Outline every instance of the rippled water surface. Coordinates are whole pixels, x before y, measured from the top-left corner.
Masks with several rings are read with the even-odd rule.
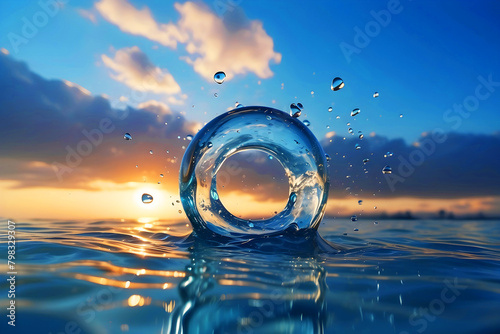
[[[16,333],[28,333],[340,333],[500,333],[500,221],[384,220],[378,223],[358,217],[356,222],[346,219],[324,219],[317,234],[272,237],[244,242],[218,242],[214,240],[200,240],[190,235],[190,226],[187,222],[145,221],[44,221],[16,222],[17,250]],[[5,275],[6,236],[2,233],[2,267],[0,288],[1,328],[9,330],[5,315],[8,287]]]

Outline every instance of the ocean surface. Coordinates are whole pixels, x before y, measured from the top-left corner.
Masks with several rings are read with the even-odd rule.
[[[346,219],[324,219],[317,233],[264,238],[248,241],[202,240],[192,236],[188,222],[114,220],[110,221],[16,221],[16,241],[15,327],[8,325],[7,308],[11,299],[7,295],[10,285],[7,281],[7,220],[1,220],[0,333],[220,333],[224,334],[281,333],[500,333],[500,221],[422,220],[382,220],[375,224],[373,220],[360,218],[356,223]]]

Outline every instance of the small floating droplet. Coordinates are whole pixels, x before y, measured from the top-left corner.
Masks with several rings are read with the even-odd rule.
[[[187,140],[191,141],[193,138],[193,136],[191,135],[187,135],[186,138]]]
[[[333,91],[337,91],[343,88],[344,87],[344,83],[342,79],[339,77],[335,77],[332,81],[331,86],[331,90]]]
[[[332,112],[333,110],[334,109],[330,106],[328,109],[328,112]]]
[[[164,174],[159,174],[161,175],[159,176],[163,178],[164,176]]]
[[[363,163],[365,164],[370,161],[369,160],[368,158],[367,158],[365,159],[363,159]]]
[[[360,230],[358,228],[354,228],[353,231],[357,231],[356,232]]]
[[[218,95],[217,93],[216,93],[214,93],[214,97],[216,97],[217,99]]]
[[[359,114],[360,113],[360,109],[358,108],[356,108],[351,111],[351,116],[355,116]]]
[[[127,140],[132,140],[132,135],[131,137],[130,133],[125,133],[124,135],[124,139]]]
[[[251,229],[252,228],[254,227],[254,224],[251,222],[249,222],[248,225]]]
[[[331,159],[330,155],[326,154],[325,153],[325,157],[327,162],[331,161]]]
[[[358,139],[363,139],[364,137],[363,133],[362,135],[361,133],[358,137],[360,138]]]
[[[353,129],[351,128],[349,128],[348,131],[350,134],[353,134]]]
[[[295,203],[297,199],[297,196],[295,192],[294,192],[292,193],[291,193],[290,197],[290,201],[293,203]]]
[[[301,114],[301,108],[299,107],[294,103],[293,102],[290,106],[290,115],[295,118],[299,117]]]
[[[266,119],[270,121],[271,119],[272,121],[272,117],[268,115],[267,117],[266,115]]]
[[[391,174],[392,172],[392,168],[390,166],[386,165],[382,170],[382,173],[385,174]]]
[[[297,107],[301,109],[303,109],[303,107],[302,103],[297,103]]]
[[[359,144],[355,144],[355,149],[357,150],[361,149],[361,146]]]
[[[354,215],[352,216],[351,217],[351,221],[354,221],[352,222],[357,221],[357,217],[358,216]]]
[[[146,204],[148,204],[152,202],[153,201],[153,197],[149,194],[145,193],[142,196],[142,202]]]
[[[378,225],[378,222],[376,221],[373,223],[376,225]]]
[[[379,95],[378,91],[377,93],[376,91],[373,95],[374,98],[377,98]]]
[[[362,200],[358,200],[358,205],[362,205],[363,201]]]
[[[208,148],[211,148],[213,146],[212,142],[208,142],[207,145]]]
[[[336,119],[340,119],[340,116],[338,115],[337,114]]]
[[[268,155],[268,159],[271,160],[273,160],[273,156],[272,155]]]
[[[152,154],[153,154],[153,150],[150,150],[149,153]]]
[[[392,152],[388,152],[383,156],[386,157],[392,157],[393,155],[393,153]]]
[[[224,81],[226,77],[226,75],[223,71],[219,71],[214,74],[214,81],[218,84],[222,84]]]
[[[403,114],[399,114],[401,115],[398,117],[402,118],[403,116]]]
[[[237,102],[235,102],[235,108],[242,108],[243,106],[241,103]]]
[[[310,126],[310,121],[306,120],[303,121],[303,122],[306,126]]]

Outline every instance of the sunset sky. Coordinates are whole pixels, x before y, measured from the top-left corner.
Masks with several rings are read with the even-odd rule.
[[[497,1],[358,1],[286,1],[221,0],[201,2],[182,2],[134,0],[66,1],[44,0],[40,1],[2,1],[0,7],[0,217],[16,219],[89,219],[154,217],[164,219],[186,219],[177,193],[180,162],[190,139],[206,122],[234,107],[235,103],[273,107],[288,112],[291,102],[305,105],[300,120],[310,120],[310,128],[331,157],[330,170],[331,186],[327,214],[333,216],[403,212],[434,213],[442,209],[461,215],[477,214],[500,215],[500,28],[499,21],[500,5]],[[281,166],[260,154],[249,156],[234,156],[233,168],[223,167],[224,183],[220,198],[230,211],[246,216],[270,216],[284,207],[289,189]],[[342,77],[346,86],[337,92],[329,88],[334,77]],[[214,83],[213,74],[223,70],[228,76],[223,84]],[[150,205],[141,202],[143,192],[155,197]],[[381,173],[386,164],[392,167],[392,174]],[[361,113],[351,118],[352,109],[361,108]],[[131,133],[133,140],[123,140],[124,133]]]

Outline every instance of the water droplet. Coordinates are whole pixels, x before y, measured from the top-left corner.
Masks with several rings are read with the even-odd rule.
[[[359,144],[355,144],[355,149],[357,150],[361,149],[361,146]]]
[[[191,135],[187,135],[186,138],[187,140],[191,141],[193,138],[193,136]]]
[[[208,148],[211,148],[213,146],[212,142],[208,142],[207,145]]]
[[[340,77],[336,77],[332,80],[331,89],[333,91],[337,91],[343,88],[344,87],[344,83],[342,79]]]
[[[351,217],[351,221],[354,221],[352,222],[357,221],[357,217],[358,216],[354,215],[352,216]]]
[[[235,108],[242,108],[243,106],[241,103],[237,102],[235,102]]]
[[[181,214],[182,214],[182,210],[178,210],[178,213]]]
[[[218,95],[217,93],[216,93],[214,93],[214,97],[216,97],[217,99]]]
[[[169,150],[166,150],[166,153],[169,154]]]
[[[370,161],[369,160],[368,158],[367,158],[365,159],[363,159],[363,163],[365,164]]]
[[[132,135],[131,137],[130,133],[125,133],[124,135],[124,139],[127,140],[132,140]]]
[[[149,194],[145,193],[142,196],[142,202],[146,204],[148,204],[152,202],[153,201],[153,197]]]
[[[140,166],[136,165],[136,169],[137,168]]]
[[[358,108],[356,108],[351,111],[351,116],[355,116],[359,114],[360,113],[360,109]]]
[[[398,117],[402,118],[403,116],[403,114],[399,114],[401,115]]]
[[[328,109],[328,112],[332,112],[333,110],[334,109],[330,106]]]
[[[149,153],[152,154],[153,154],[153,150],[150,150]]]
[[[379,95],[378,91],[377,93],[376,91],[373,95],[374,98],[377,98]]]
[[[251,222],[249,222],[248,225],[251,229],[252,228],[254,227],[254,224]]]
[[[393,153],[392,152],[388,152],[383,156],[386,157],[392,157],[393,155]]]
[[[373,223],[376,225],[379,223],[376,221]]]
[[[272,121],[272,117],[268,115],[267,114],[266,119],[270,121],[271,119]]]
[[[374,209],[377,209],[377,206],[374,206]]]
[[[164,176],[164,174],[159,174],[161,175],[159,176],[163,178]]]
[[[360,230],[358,228],[354,228],[353,231],[357,231],[356,232]]]
[[[301,108],[299,107],[294,103],[293,102],[290,106],[290,115],[295,118],[299,117],[301,114]]]
[[[327,162],[331,161],[331,159],[330,155],[326,154],[325,153],[325,157]]]
[[[337,114],[336,119],[340,119],[340,116],[338,115]]]
[[[362,205],[363,201],[362,200],[358,200],[358,205]]]
[[[359,139],[363,139],[364,137],[363,133],[362,135],[361,133],[359,136]]]
[[[347,122],[346,125],[349,126],[352,124],[349,122]]]
[[[297,107],[301,109],[303,109],[303,107],[302,103],[297,103]]]
[[[310,126],[310,122],[308,120],[304,120],[303,122],[306,126]]]
[[[391,174],[392,172],[392,168],[390,166],[386,165],[382,170],[382,173],[385,174]]]
[[[218,84],[222,84],[224,81],[226,77],[226,75],[223,71],[219,71],[214,74],[214,81]]]
[[[349,128],[348,131],[350,134],[353,134],[353,129],[351,128]]]
[[[292,192],[290,195],[290,201],[293,203],[295,203],[297,199],[297,196],[295,192]]]

